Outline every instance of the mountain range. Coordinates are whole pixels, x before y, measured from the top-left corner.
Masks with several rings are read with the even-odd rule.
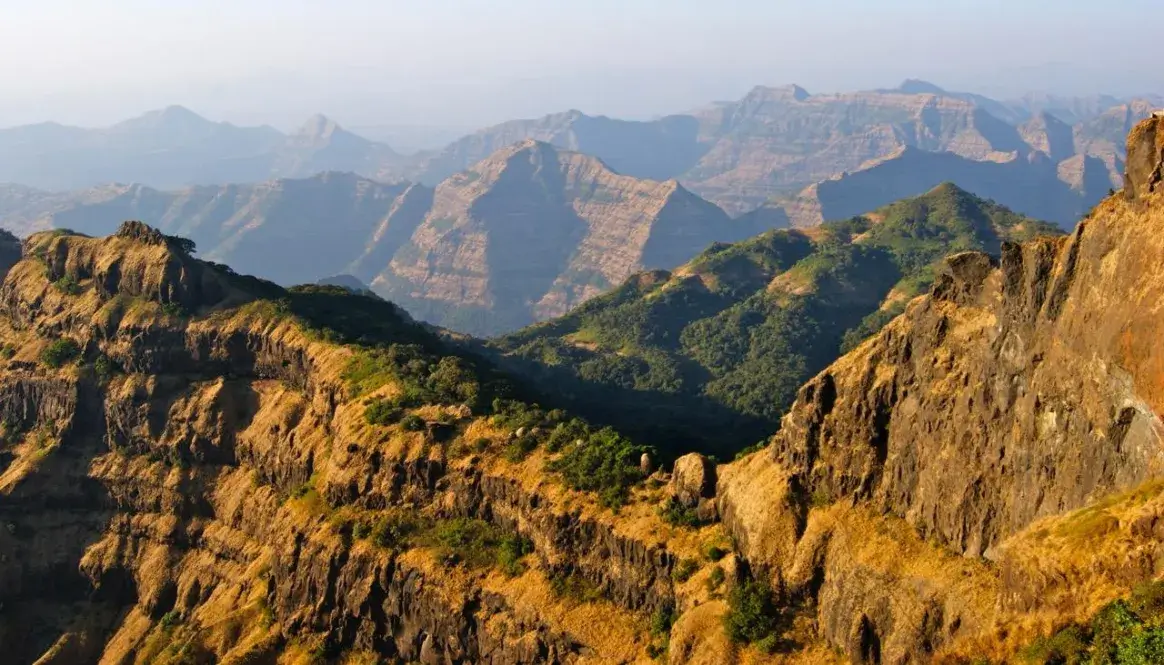
[[[897,179],[898,188],[880,200],[862,200],[854,209],[866,209],[920,193],[970,171],[979,171],[984,190],[969,188],[1021,212],[1070,226],[1112,187],[1119,187],[1124,135],[1152,108],[1153,100],[1106,97],[1062,98],[1034,95],[1006,103],[970,93],[949,92],[924,81],[911,80],[894,89],[834,94],[811,94],[799,86],[757,87],[739,100],[649,121],[629,121],[571,111],[486,128],[457,140],[442,149],[402,156],[383,143],[366,140],[320,115],[311,119],[289,136],[268,127],[243,127],[208,121],[181,107],[170,107],[103,129],[84,129],[48,123],[0,130],[0,181],[49,190],[77,189],[113,183],[138,183],[165,189],[196,185],[257,182],[277,178],[307,177],[326,170],[349,171],[382,181],[410,181],[434,186],[504,148],[529,138],[599,158],[620,174],[654,180],[678,180],[688,189],[737,216],[765,204],[781,207],[795,226],[821,221],[809,203],[816,195],[813,186],[884,164],[887,171],[907,170],[918,182]],[[915,165],[911,152],[950,154],[925,165]],[[1030,195],[1029,183],[1038,183],[1040,196]],[[1004,186],[1017,176],[1023,186]]]
[[[819,223],[819,216],[800,214],[794,201],[815,198],[811,186],[880,165],[909,172],[918,182],[904,183],[878,200],[864,199],[855,209],[864,210],[921,193],[944,181],[956,181],[964,171],[982,170],[990,191],[971,190],[1023,212],[1068,226],[1120,182],[1123,138],[1136,120],[1146,116],[1153,104],[1146,100],[1049,100],[1039,105],[1034,99],[1011,105],[967,93],[951,93],[926,82],[908,81],[897,89],[851,93],[814,95],[797,86],[755,88],[742,99],[687,114],[640,122],[588,116],[577,111],[506,123],[463,137],[435,155],[421,156],[412,177],[423,182],[435,181],[466,167],[501,146],[528,137],[597,156],[622,173],[658,179],[674,178],[735,216],[771,202],[791,209],[792,224]],[[1026,186],[1006,187],[1016,175],[1025,183],[1044,182],[1038,196],[1029,195]],[[914,152],[943,155],[931,163],[913,165]]]
[[[1142,121],[1128,134],[1125,183],[1065,236],[950,185],[852,219],[810,229],[773,230],[741,243],[718,245],[677,271],[644,273],[616,292],[627,305],[596,298],[590,313],[525,332],[582,346],[666,351],[673,330],[706,302],[714,323],[678,335],[692,359],[712,369],[758,351],[725,395],[763,394],[816,336],[824,337],[836,356],[791,391],[773,391],[784,417],[757,445],[721,463],[673,441],[666,414],[641,410],[638,436],[550,405],[569,384],[529,383],[411,319],[395,304],[363,294],[351,275],[289,289],[191,256],[192,242],[132,220],[101,238],[58,229],[0,238],[0,634],[5,663],[42,665],[230,663],[360,665],[388,662],[514,665],[665,662],[672,665],[1095,664],[1148,665],[1164,657],[1164,362],[1159,345],[1164,284],[1164,117]],[[479,181],[540,164],[544,184],[580,158],[531,142],[516,163]],[[863,312],[901,312],[887,323]],[[795,319],[815,324],[790,337]]]
[[[88,129],[45,123],[0,130],[0,181],[54,191],[86,188],[114,183],[139,183],[161,188],[177,188],[193,185],[257,182],[280,177],[307,177],[326,170],[343,170],[375,175],[383,169],[401,166],[406,160],[385,145],[366,140],[341,128],[323,115],[312,117],[297,131],[287,136],[270,127],[240,127],[224,122],[212,122],[182,107],[172,106],[102,129]]]
[[[192,239],[204,257],[286,285],[314,282],[336,274],[349,274],[429,322],[480,335],[503,333],[560,314],[621,282],[639,269],[672,267],[684,262],[713,242],[740,240],[763,230],[746,220],[731,220],[722,210],[691,193],[674,181],[660,182],[618,175],[596,158],[528,140],[503,149],[433,188],[405,183],[384,184],[349,173],[328,172],[305,179],[283,179],[252,185],[202,186],[167,192],[139,185],[110,185],[77,193],[55,194],[16,186],[0,187],[0,213],[8,227],[24,233],[47,228],[65,228],[92,235],[110,234],[123,219],[148,219],[163,231]]]

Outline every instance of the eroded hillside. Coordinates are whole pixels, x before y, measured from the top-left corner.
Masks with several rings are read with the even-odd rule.
[[[645,485],[651,452],[609,430],[596,431],[561,412],[546,412],[517,400],[508,383],[472,360],[455,355],[391,304],[336,288],[308,287],[290,291],[189,257],[186,241],[128,222],[115,235],[100,240],[56,231],[33,235],[0,289],[4,366],[0,373],[4,441],[0,449],[0,603],[0,639],[16,663],[363,662],[646,662],[663,650],[673,614],[708,594],[700,572],[709,545],[730,572],[729,545],[715,525],[695,530],[670,526],[654,508],[666,492],[657,481]]]
[[[654,447],[523,401],[523,392],[483,363],[453,351],[388,303],[330,286],[287,290],[189,257],[189,243],[132,222],[107,239],[51,231],[30,237],[0,287],[0,422],[0,639],[16,663],[593,663],[1070,662],[1064,652],[1119,663],[1157,662],[1162,517],[1158,330],[1164,214],[1164,120],[1151,120],[1132,131],[1125,193],[1107,200],[1071,236],[1002,244],[1000,259],[975,250],[949,257],[929,293],[910,302],[903,314],[806,384],[769,445],[726,466],[689,454],[661,472]]]
[[[822,635],[865,662],[907,662],[920,652],[1016,660],[1015,648],[1041,630],[1086,618],[1105,603],[1155,576],[1162,552],[1155,532],[1162,461],[1159,354],[1154,341],[1158,327],[1164,206],[1158,186],[1164,143],[1160,118],[1140,123],[1130,134],[1128,184],[1122,195],[1109,198],[1068,237],[1004,245],[1000,261],[978,252],[954,255],[930,296],[912,302],[901,317],[804,386],[771,446],[720,471],[719,508],[743,555],[791,602],[815,602]],[[943,562],[916,553],[924,540],[929,551],[963,555]],[[871,532],[900,534],[873,549]]]
[[[922,81],[907,81],[897,89],[813,95],[798,86],[756,87],[740,100],[720,103],[688,115],[676,115],[649,122],[629,122],[571,112],[502,124],[467,136],[434,155],[422,159],[412,177],[434,184],[505,146],[529,138],[597,156],[625,175],[675,180],[736,216],[766,204],[768,212],[802,226],[855,215],[906,197],[917,196],[944,181],[954,181],[978,195],[995,200],[1022,213],[1069,227],[1112,187],[1118,187],[1123,160],[1123,137],[1150,109],[1148,102],[1106,98],[1090,100],[1032,100],[1007,104],[978,95],[950,92]],[[865,178],[849,183],[847,177],[883,165]],[[816,184],[833,191],[817,193]]]
[[[427,322],[478,335],[496,334],[562,314],[643,269],[672,267],[686,261],[713,242],[741,239],[761,229],[729,219],[722,210],[687,191],[675,181],[660,182],[619,175],[598,159],[531,140],[504,149],[438,185],[426,207],[388,218],[382,227],[385,234],[395,233],[396,243],[377,242],[370,250],[378,259],[362,258],[350,272]]]
[[[775,430],[801,384],[903,311],[912,298],[930,289],[936,264],[947,254],[974,248],[998,256],[1003,242],[1025,240],[1042,234],[1059,235],[1055,226],[1024,217],[946,183],[926,194],[810,230],[773,230],[734,245],[718,244],[672,272],[658,271],[637,275],[619,288],[561,317],[490,341],[502,365],[539,383],[569,408],[624,429],[666,439],[679,452],[698,449],[727,459]]]

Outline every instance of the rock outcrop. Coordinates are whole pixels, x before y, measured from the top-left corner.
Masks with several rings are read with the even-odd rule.
[[[290,292],[188,256],[188,243],[132,221],[106,239],[50,231],[29,238],[27,257],[8,272],[0,296],[0,513],[0,638],[12,663],[177,662],[292,662],[296,657],[360,659],[365,654],[414,662],[530,663],[643,662],[658,639],[648,631],[649,617],[687,600],[673,573],[684,560],[695,561],[704,538],[722,538],[716,525],[691,533],[666,525],[655,511],[666,490],[646,489],[617,517],[591,494],[569,490],[544,472],[552,454],[539,449],[517,462],[504,453],[508,432],[467,404],[432,397],[407,413],[426,427],[381,422],[368,415],[370,405],[402,391],[400,372],[456,371],[458,390],[487,385],[428,333],[391,304],[337,287],[313,286]],[[382,365],[395,353],[412,354],[409,369]],[[491,561],[509,551],[504,570]],[[378,371],[353,379],[360,366]]]
[[[1116,592],[1110,571],[1150,577],[1151,563],[1128,570],[1125,555],[1085,542],[1097,532],[1063,526],[1058,544],[1046,543],[1047,523],[1078,524],[1096,514],[1089,504],[1131,488],[1143,488],[1124,500],[1128,507],[1097,533],[1146,532],[1152,515],[1139,506],[1156,501],[1164,460],[1160,359],[1154,343],[1162,321],[1156,303],[1164,290],[1162,269],[1164,204],[1150,186],[1163,160],[1154,137],[1159,119],[1140,123],[1129,137],[1128,197],[1110,197],[1068,237],[1004,245],[1000,262],[978,252],[952,256],[930,295],[913,301],[899,319],[806,384],[768,449],[721,470],[717,501],[746,558],[791,598],[814,597],[822,635],[859,662],[913,662],[920,654],[957,653],[967,635],[1002,635],[1011,610],[1033,617],[1094,610],[1095,598],[1074,586],[1097,587],[1077,566],[1090,566],[1110,599]],[[898,534],[878,558],[860,541],[872,532]],[[966,564],[941,563],[944,551],[962,555]],[[1037,555],[1042,548],[1060,548],[1058,555]]]
[[[1164,132],[1162,126],[1164,118],[1154,115],[1149,121],[1141,123],[1134,128],[1129,137],[1127,169],[1125,180],[1125,193],[1131,200],[1151,194],[1164,177],[1162,172],[1164,161]]]
[[[679,504],[687,508],[694,508],[698,506],[701,500],[711,498],[715,496],[716,476],[715,465],[706,457],[697,453],[681,456],[675,463],[671,478],[672,494]]]
[[[756,87],[738,101],[719,103],[690,115],[671,116],[648,122],[629,122],[571,112],[505,123],[462,138],[436,154],[422,159],[413,177],[433,185],[510,144],[529,138],[597,156],[622,174],[659,180],[678,179],[685,187],[736,215],[746,213],[775,199],[781,203],[764,208],[764,217],[805,225],[840,219],[907,197],[920,195],[942,181],[952,180],[980,196],[992,198],[1023,213],[1069,226],[1114,186],[1118,188],[1123,158],[1123,139],[1133,123],[1148,114],[1148,102],[1098,98],[1072,110],[1046,100],[1008,104],[977,95],[946,91],[930,83],[910,83],[897,89],[814,95],[798,86]],[[1090,160],[1105,184],[1083,188],[1072,176],[1083,160]],[[889,162],[866,177],[835,188],[828,183],[844,179]],[[813,208],[815,185],[833,187]]]

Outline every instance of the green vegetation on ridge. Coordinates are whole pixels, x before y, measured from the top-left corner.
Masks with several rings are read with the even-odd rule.
[[[1020,241],[1036,235],[1060,233],[1053,225],[1032,220],[947,184],[917,198],[897,202],[867,215],[828,224],[810,231],[773,230],[737,244],[716,244],[673,274],[659,271],[637,275],[613,292],[584,304],[569,315],[497,339],[491,344],[508,368],[529,377],[559,396],[563,406],[632,434],[649,427],[663,452],[677,453],[694,448],[724,456],[732,454],[774,431],[802,383],[899,314],[911,298],[929,289],[941,258],[958,251],[979,250],[998,255],[1002,241]]]

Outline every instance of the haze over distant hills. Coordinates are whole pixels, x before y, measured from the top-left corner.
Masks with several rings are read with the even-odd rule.
[[[45,124],[0,131],[0,179],[24,183],[0,186],[0,225],[21,234],[48,227],[69,228],[97,235],[111,233],[123,219],[141,219],[196,241],[204,257],[289,285],[347,273],[429,322],[480,335],[499,334],[554,317],[612,288],[638,269],[677,267],[716,241],[734,241],[771,228],[806,227],[859,215],[948,182],[1026,215],[1069,227],[1112,188],[1119,187],[1127,128],[1152,110],[1150,101],[1036,96],[1008,103],[911,79],[896,89],[816,96],[799,87],[756,88],[743,99],[651,121],[628,121],[569,111],[534,120],[515,120],[459,139],[441,151],[402,156],[387,145],[364,139],[323,116],[313,116],[295,133],[212,122],[176,106],[96,131]]]
[[[349,173],[328,172],[305,179],[281,179],[253,185],[201,186],[166,192],[141,185],[108,185],[74,193],[51,193],[18,186],[0,186],[0,215],[7,226],[23,234],[47,228],[67,228],[93,235],[109,234],[123,219],[147,219],[162,230],[194,240],[204,258],[290,286],[346,273],[428,321],[477,334],[499,334],[559,314],[619,283],[637,270],[678,266],[715,241],[739,240],[762,230],[745,220],[733,221],[721,210],[672,181],[662,182],[617,175],[598,159],[530,140],[506,148],[433,188],[409,183],[384,184]]]
[[[439,150],[403,156],[387,145],[362,138],[322,116],[313,117],[298,131],[287,136],[269,127],[243,127],[209,121],[181,107],[170,107],[98,131],[46,124],[0,130],[0,180],[54,191],[130,181],[162,188],[306,177],[325,170],[348,171],[387,181],[407,180],[433,186],[508,146],[530,138],[598,157],[619,174],[656,180],[676,179],[687,188],[737,216],[766,204],[765,219],[801,226],[820,223],[834,207],[844,216],[924,192],[948,179],[1024,213],[1070,226],[1111,187],[1118,187],[1123,159],[1122,139],[1135,121],[1145,116],[1157,101],[1097,95],[1073,97],[1033,94],[1006,102],[971,93],[949,92],[927,81],[907,80],[897,88],[838,94],[811,94],[799,86],[757,87],[741,99],[650,121],[621,120],[573,110],[528,120],[514,120],[464,136]],[[848,177],[868,171],[874,174],[853,183]]]
[[[456,142],[437,154],[421,159],[416,177],[424,183],[447,176],[502,145],[528,137],[598,156],[623,173],[656,178],[676,178],[693,191],[738,215],[775,200],[812,198],[812,185],[898,159],[913,160],[909,152],[950,153],[954,158],[901,167],[917,178],[912,184],[898,178],[892,192],[880,199],[864,199],[852,206],[853,213],[921,193],[982,163],[989,164],[977,178],[999,183],[988,191],[970,190],[999,200],[1022,212],[1069,225],[1118,182],[1123,158],[1121,141],[1133,122],[1147,115],[1153,103],[1104,97],[1062,98],[1034,96],[1013,102],[1002,102],[969,93],[950,93],[928,82],[911,80],[892,90],[814,95],[797,86],[757,87],[739,101],[719,103],[701,111],[644,122],[621,121],[573,111],[532,120],[514,121],[480,131]],[[1039,196],[1030,196],[1025,186],[1008,191],[1005,184],[1017,178],[1024,183],[1041,182]],[[1094,192],[1099,163],[1086,164],[1089,158],[1102,160],[1108,185]],[[1039,128],[1051,124],[1057,136],[1053,151],[1040,136]],[[818,217],[792,220],[797,224],[820,223]],[[1040,208],[1030,202],[1050,198],[1048,205]]]
[[[373,174],[392,166],[400,167],[405,159],[389,148],[346,131],[324,116],[311,117],[297,132],[286,135],[270,127],[240,127],[224,122],[212,122],[183,107],[173,106],[101,129],[86,129],[46,123],[0,130],[0,182],[16,183],[48,190],[67,190],[111,183],[140,183],[165,189],[193,185],[255,182],[277,177],[304,177],[328,170],[342,170]]]

